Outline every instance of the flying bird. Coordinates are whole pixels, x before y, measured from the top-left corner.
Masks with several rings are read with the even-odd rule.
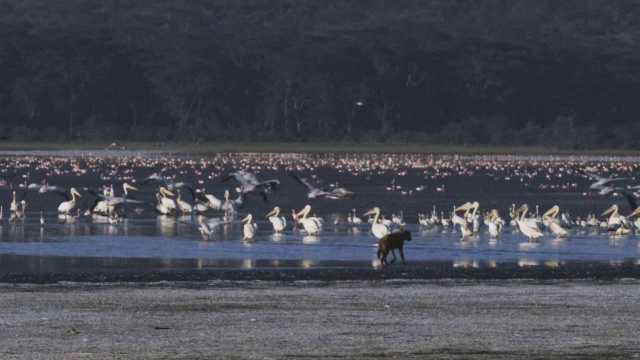
[[[172,178],[167,177],[163,177],[155,173],[142,180],[141,185],[142,186],[153,182],[158,183],[162,183],[161,187],[162,186],[171,191],[176,191],[183,189],[187,189],[191,194],[194,201],[196,197],[194,192],[193,187],[190,183],[181,181],[179,182],[174,181]]]
[[[597,175],[583,170],[576,167],[575,166],[573,170],[596,181],[590,186],[590,189],[602,191],[604,188],[613,182],[631,180],[637,180],[637,177],[625,178],[614,178],[610,177],[608,178]]]
[[[307,187],[307,197],[311,199],[321,197],[332,199],[339,199],[347,195],[353,194],[353,193],[343,188],[336,188],[329,192],[319,188],[315,186],[305,179],[298,176],[292,172],[289,174],[301,184]]]
[[[260,181],[254,173],[247,172],[247,171],[240,170],[225,176],[221,179],[223,182],[227,181],[232,178],[235,178],[240,184],[240,192],[244,194],[251,193],[255,191],[259,192],[263,198],[266,203],[267,199],[266,193],[274,190],[274,191],[279,189],[280,181],[277,179],[273,179],[265,181]]]

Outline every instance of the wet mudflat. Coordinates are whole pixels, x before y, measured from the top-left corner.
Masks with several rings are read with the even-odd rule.
[[[273,359],[296,358],[486,358],[586,358],[632,358],[640,352],[638,320],[640,284],[639,280],[616,280],[612,281],[574,280],[535,281],[531,280],[450,280],[416,281],[390,280],[386,281],[306,281],[284,282],[231,281],[131,283],[61,283],[50,285],[3,285],[0,291],[2,335],[0,339],[0,356],[4,359],[63,358],[171,359],[224,358]]]

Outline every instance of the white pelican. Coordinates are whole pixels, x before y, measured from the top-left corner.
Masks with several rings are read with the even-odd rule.
[[[318,219],[313,217],[307,219],[307,216],[310,211],[311,207],[310,205],[306,205],[301,211],[296,214],[297,219],[298,223],[302,224],[306,232],[310,235],[318,235],[322,227],[322,223]]]
[[[187,182],[175,182],[173,178],[163,177],[155,173],[141,181],[141,186],[145,185],[151,182],[159,182],[163,184],[165,188],[171,191],[177,191],[185,187],[191,194],[195,200],[195,196],[193,188],[191,184]]]
[[[380,216],[380,209],[377,207],[375,207],[364,214],[363,216],[375,214],[371,229],[375,237],[380,239],[391,232],[388,226],[382,223],[379,223],[378,220]]]
[[[176,200],[176,204],[180,211],[184,214],[193,212],[193,206],[187,202],[181,199],[181,191],[178,191],[178,197]]]
[[[225,190],[224,198],[225,200],[223,208],[226,214],[231,213],[235,213],[244,206],[245,200],[245,195],[241,191],[241,189],[235,188],[238,193],[238,198],[234,199],[229,199],[229,191]]]
[[[519,208],[513,211],[516,214],[522,213],[521,214],[520,218],[516,220],[519,230],[528,237],[531,243],[534,238],[538,243],[538,239],[544,235],[540,229],[543,224],[536,220],[532,219],[526,219],[525,217],[527,212],[529,208],[526,203]]]
[[[52,191],[60,193],[67,193],[67,189],[57,186],[51,186],[47,184],[42,184],[32,183],[27,186],[27,190],[30,191],[37,191],[38,193],[43,194],[47,192]]]
[[[69,214],[69,211],[73,209],[76,205],[76,200],[75,196],[82,197],[78,191],[74,188],[70,188],[71,199],[69,200],[61,203],[58,208],[58,212],[61,213]]]
[[[279,217],[280,209],[279,207],[275,207],[273,210],[266,215],[271,223],[272,223],[275,233],[279,233],[285,229],[286,227],[286,221],[285,217]]]
[[[476,201],[472,204],[474,208],[471,219],[473,223],[473,229],[474,235],[479,233],[481,230],[484,224],[484,218],[482,214],[477,213],[479,207],[479,203]]]
[[[203,216],[199,215],[197,219],[199,227],[199,231],[201,232],[203,239],[204,240],[211,240],[212,234],[212,230],[209,225],[205,222],[203,220]]]
[[[94,193],[93,194],[98,197],[93,208],[93,211],[96,212],[111,216],[120,209],[124,206],[130,203],[136,203],[140,204],[145,202],[141,201],[131,200],[131,196],[129,195],[128,190],[139,190],[132,186],[127,183],[123,183],[123,189],[124,195],[121,197],[115,197],[112,186],[110,191],[106,190],[105,189],[104,194],[100,194]]]
[[[452,225],[452,220],[450,219],[445,218],[443,212],[441,212],[440,221],[440,222],[443,227],[448,227]]]
[[[265,201],[267,201],[266,193],[272,190],[276,190],[279,188],[280,182],[279,180],[275,179],[264,181],[263,182],[259,181],[256,175],[246,171],[240,170],[230,174],[222,178],[223,182],[228,180],[234,177],[240,184],[240,192],[244,194],[250,193],[258,190],[262,196]]]
[[[488,227],[489,234],[491,239],[497,239],[501,233],[503,229],[503,225],[498,219],[499,215],[498,214],[498,209],[494,209],[484,217],[485,223]]]
[[[468,202],[454,209],[454,214],[458,211],[462,210],[466,210],[464,217],[456,216],[451,218],[456,220],[455,221],[460,227],[462,235],[460,241],[464,241],[467,237],[472,238],[476,233],[476,227],[478,230],[484,222],[484,220],[481,215],[478,219],[478,215],[476,213],[479,206],[478,202],[472,203]],[[473,208],[474,209],[473,213],[469,214],[469,210]]]
[[[569,229],[571,228],[571,224],[569,223],[558,217],[559,211],[559,205],[554,205],[553,207],[543,214],[543,220],[545,224],[556,236],[556,238],[560,238],[564,237],[569,234]]]
[[[242,222],[246,222],[243,227],[243,232],[244,236],[243,240],[248,240],[252,239],[256,236],[257,230],[257,226],[255,223],[251,223],[252,219],[252,215],[248,214],[242,221]]]
[[[167,209],[169,210],[169,212],[177,210],[177,206],[175,200],[171,198],[167,197],[168,196],[174,196],[174,193],[164,187],[160,187],[159,189],[160,199],[161,204]]]
[[[590,189],[599,190],[601,191],[611,183],[613,182],[629,180],[638,180],[634,177],[630,178],[607,178],[582,170],[578,168],[573,168],[579,173],[591,178],[596,181],[590,186]]]
[[[171,210],[162,204],[162,196],[160,193],[156,193],[156,196],[158,201],[156,205],[156,209],[159,213],[163,215],[167,215],[171,214]]]
[[[307,187],[307,197],[311,199],[321,197],[332,199],[339,199],[347,195],[353,194],[353,193],[343,188],[337,188],[330,192],[324,190],[316,187],[309,182],[305,179],[299,177],[292,172],[289,174],[301,184]]]
[[[109,208],[107,204],[106,198],[111,196],[111,192],[108,188],[104,188],[102,196],[96,193],[93,194],[98,197],[94,203],[93,207],[90,209],[95,213],[99,213],[104,215],[108,215]]]
[[[472,204],[468,202],[458,207],[454,206],[453,211],[451,215],[451,222],[454,226],[456,225],[463,226],[467,227],[467,221],[466,219],[469,213],[469,211],[472,207]],[[466,210],[463,216],[459,216],[456,212],[461,210]]]
[[[616,235],[626,235],[631,232],[630,227],[628,223],[627,217],[620,215],[619,212],[618,205],[614,204],[604,212],[603,212],[601,216],[611,213],[607,221],[607,232]],[[631,213],[635,213],[636,209]]]
[[[221,210],[223,207],[223,200],[216,197],[213,195],[200,193],[196,195],[196,202],[199,204],[204,204],[205,206],[214,210]]]

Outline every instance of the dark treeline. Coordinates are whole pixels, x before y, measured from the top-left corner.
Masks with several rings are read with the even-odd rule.
[[[0,136],[5,139],[114,141],[119,140],[203,142],[216,141],[362,141],[407,142],[466,145],[538,145],[569,149],[639,147],[640,87],[640,7],[633,1],[393,1],[301,0],[207,1],[203,0],[127,1],[78,0],[72,1],[0,0]]]

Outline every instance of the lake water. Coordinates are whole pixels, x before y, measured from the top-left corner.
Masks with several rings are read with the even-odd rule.
[[[418,222],[418,213],[430,215],[433,209],[447,218],[453,208],[467,202],[479,201],[481,213],[495,208],[506,221],[510,221],[509,208],[527,203],[531,212],[542,214],[555,204],[574,219],[585,219],[592,214],[605,221],[601,213],[616,203],[624,216],[632,211],[624,197],[589,194],[588,187],[593,182],[572,170],[574,165],[605,176],[635,176],[640,158],[630,157],[479,156],[316,154],[170,154],[165,152],[111,151],[77,151],[50,153],[2,153],[0,159],[6,177],[0,193],[3,215],[0,232],[0,274],[32,272],[117,271],[253,268],[379,267],[374,238],[364,213],[375,206],[388,216],[403,214],[406,229],[412,232],[413,240],[405,245],[408,266],[436,262],[450,262],[451,266],[491,267],[506,263],[516,263],[521,266],[558,266],[565,262],[588,261],[635,264],[640,258],[640,237],[632,234],[614,239],[599,227],[574,226],[569,237],[558,239],[548,232],[537,244],[509,225],[497,239],[491,239],[485,230],[472,241],[460,241],[460,230],[438,225],[421,226]],[[261,180],[276,179],[281,181],[281,190],[267,194],[267,203],[257,194],[247,194],[247,202],[230,223],[216,226],[210,240],[203,240],[192,215],[166,216],[154,212],[158,184],[141,185],[141,180],[153,173],[192,183],[195,188],[220,198],[226,189],[235,197],[236,180],[220,181],[223,176],[238,169],[255,172]],[[44,182],[68,188],[75,187],[83,195],[78,201],[78,208],[90,207],[95,199],[87,190],[113,185],[117,194],[121,195],[123,181],[136,186],[135,198],[146,203],[134,205],[138,210],[114,225],[102,217],[84,217],[63,223],[56,209],[63,198],[54,193],[25,193],[25,185]],[[337,200],[306,198],[306,189],[291,176],[290,171],[330,191],[336,183],[354,192],[354,196]],[[295,225],[290,213],[309,204],[312,212],[326,220],[320,235],[310,236]],[[275,206],[279,206],[289,225],[283,234],[274,234],[270,223],[265,216]],[[243,241],[241,218],[251,213],[259,228],[257,236],[249,242]],[[28,204],[24,217],[9,219],[13,191]],[[347,218],[353,211],[366,222],[360,225],[349,224]],[[223,216],[221,211],[209,211],[204,215],[214,219]],[[183,197],[191,202],[191,196],[184,192]],[[632,180],[619,185],[636,185]],[[41,212],[46,224],[40,224]]]

